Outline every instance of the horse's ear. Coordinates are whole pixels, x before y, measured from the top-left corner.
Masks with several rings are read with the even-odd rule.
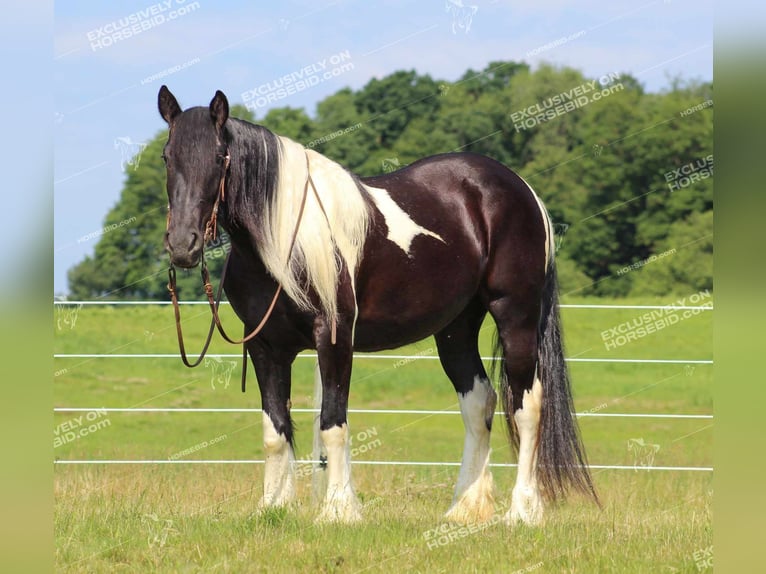
[[[219,90],[217,90],[215,95],[211,101],[209,108],[211,117],[216,127],[219,132],[229,117],[229,106],[228,101],[224,93]]]
[[[160,114],[168,124],[171,124],[174,118],[182,112],[182,111],[176,99],[165,84],[161,86],[158,96],[158,106]]]

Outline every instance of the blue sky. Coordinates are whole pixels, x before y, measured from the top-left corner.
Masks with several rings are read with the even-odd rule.
[[[497,0],[440,0],[416,2],[309,1],[273,2],[190,0],[146,0],[137,2],[96,3],[72,1],[55,4],[53,84],[54,100],[54,291],[67,292],[66,271],[93,250],[106,213],[118,201],[126,171],[121,140],[132,151],[166,127],[156,110],[157,90],[166,82],[183,107],[207,104],[217,88],[225,91],[231,103],[242,103],[244,93],[306,68],[325,66],[337,74],[306,89],[258,108],[255,115],[262,118],[270,107],[303,107],[312,116],[317,102],[347,85],[357,90],[371,79],[405,68],[448,81],[456,80],[468,67],[478,70],[497,60],[525,61],[534,67],[541,61],[574,67],[594,78],[616,72],[631,72],[650,92],[664,89],[672,76],[711,81],[713,66],[713,0],[595,1],[566,2],[559,0],[528,2]],[[544,50],[547,45],[568,37],[573,39]],[[339,59],[354,66],[331,65]],[[139,31],[126,38],[130,26]]]

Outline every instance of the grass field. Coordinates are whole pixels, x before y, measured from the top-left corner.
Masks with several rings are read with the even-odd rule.
[[[57,465],[54,472],[56,565],[62,572],[474,572],[695,572],[709,565],[701,563],[712,544],[712,471],[646,470],[641,466],[712,467],[712,419],[583,416],[579,421],[591,464],[635,467],[592,471],[604,510],[576,497],[548,511],[543,527],[507,527],[497,522],[462,530],[441,520],[450,503],[458,468],[454,466],[354,466],[354,482],[364,506],[364,522],[356,527],[314,525],[317,509],[309,467],[299,466],[299,502],[294,508],[259,512],[256,506],[263,486],[261,464]],[[260,413],[125,413],[98,410],[117,407],[197,408],[206,407],[259,408],[260,400],[251,368],[248,393],[240,393],[238,358],[226,357],[194,370],[186,369],[177,358],[56,358],[54,384],[55,407],[90,407],[91,412],[59,412],[54,415],[54,457],[61,460],[212,460],[258,460],[262,458]],[[712,365],[697,364],[607,363],[571,362],[577,412],[600,415],[621,413],[712,414]],[[637,319],[644,311],[632,309],[563,309],[568,358],[712,359],[712,313],[675,311],[676,321],[660,319],[665,328],[615,346],[609,330]],[[153,307],[90,307],[54,310],[55,354],[108,354],[177,353],[171,308]],[[432,339],[355,363],[351,395],[351,409],[419,409],[457,411],[457,398],[437,363]],[[462,451],[463,431],[460,415],[356,414],[349,415],[355,461],[411,461],[458,462]],[[298,358],[293,373],[293,408],[313,407],[313,358]],[[204,306],[183,307],[188,349],[198,349],[209,318]],[[507,509],[516,469],[498,466],[494,471],[498,515]],[[310,457],[312,413],[297,413],[297,459]],[[513,463],[499,417],[493,435],[493,463]],[[482,354],[489,355],[493,326],[488,323],[482,334]],[[210,353],[237,354],[239,350],[216,339]],[[608,303],[665,305],[678,301],[644,299]],[[419,354],[423,360],[407,361],[385,356]],[[237,322],[227,308],[223,319],[232,326]],[[567,300],[563,303],[606,303],[602,301]],[[234,366],[228,386],[225,368]]]

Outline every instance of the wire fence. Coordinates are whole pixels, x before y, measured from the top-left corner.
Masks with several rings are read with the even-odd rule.
[[[53,412],[136,412],[159,413],[261,413],[263,409],[253,408],[167,408],[145,407],[56,407]],[[642,418],[691,419],[713,419],[713,415],[705,414],[669,414],[647,413],[596,413],[585,412],[574,414],[578,417],[607,417]],[[413,415],[461,415],[460,411],[454,410],[419,410],[397,409],[347,409],[348,414],[380,414]],[[304,408],[292,408],[290,413],[319,413],[320,409]],[[505,416],[504,411],[496,411],[494,416]]]
[[[65,465],[127,465],[204,464],[249,465],[257,465],[264,464],[264,460],[243,459],[239,460],[203,459],[193,460],[151,459],[131,460],[105,460],[55,460],[54,464]],[[659,466],[627,465],[599,465],[589,464],[587,468],[599,470],[665,471],[713,472],[713,467]],[[352,460],[351,464],[356,465],[379,466],[407,466],[446,467],[459,467],[461,462],[423,461],[378,461]],[[489,463],[488,467],[501,468],[516,468],[519,464],[513,463]],[[302,464],[323,464],[327,461],[311,460],[301,460],[296,462]]]
[[[584,309],[602,309],[671,310],[688,310],[713,311],[714,309],[712,305],[617,305],[593,304],[560,304],[559,308]],[[171,301],[116,301],[105,300],[101,301],[73,300],[53,300],[54,306],[59,305],[74,305],[89,306],[108,305],[123,306],[170,305]],[[178,301],[182,305],[209,305],[209,301]],[[221,301],[220,305],[229,305],[229,301]]]
[[[261,413],[263,409],[253,408],[165,408],[143,407],[74,407],[54,407],[56,413],[98,412],[149,413]],[[244,459],[236,460],[214,459],[187,460],[155,459],[131,460],[95,459],[85,460],[56,459],[53,464],[62,465],[134,465],[197,464],[263,464],[264,460]],[[713,414],[641,413],[617,413],[583,412],[574,414],[579,418],[597,418],[713,420]],[[713,365],[713,359],[641,359],[589,358],[569,357],[565,361],[576,363],[680,364],[695,365]],[[57,353],[52,356],[57,359],[177,359],[178,355],[174,353],[138,353],[134,354],[116,353]],[[632,305],[562,304],[560,308],[582,309],[689,310],[712,311],[714,306]],[[401,409],[348,409],[348,414],[391,415],[420,415],[425,416],[460,415],[460,411],[453,410]],[[712,472],[714,467],[700,466],[607,465],[590,464],[589,468],[607,470],[627,470]],[[381,466],[430,466],[455,467],[460,466],[461,462],[419,461],[381,461],[357,460],[351,464]],[[168,305],[170,301],[54,301],[54,305],[117,305],[121,306]],[[358,353],[354,355],[355,359],[412,361],[419,360],[438,360],[439,356]],[[241,358],[241,354],[208,354],[209,358]],[[516,468],[516,463],[490,463],[489,467],[506,468]],[[294,408],[293,413],[318,413],[320,409]],[[316,353],[301,353],[297,358],[316,359]],[[208,305],[208,301],[185,301],[184,305]],[[302,464],[317,464],[321,461],[301,460],[296,462]],[[481,357],[486,361],[494,361],[496,357]],[[496,412],[495,416],[503,416],[504,412]]]
[[[703,359],[649,359],[589,358],[580,358],[574,357],[564,359],[568,362],[597,363],[643,363],[666,364],[713,364],[713,360]],[[179,355],[174,353],[163,353],[129,354],[110,353],[106,354],[54,354],[53,358],[64,359],[110,359],[178,359]],[[411,361],[418,360],[438,360],[439,356],[374,354],[354,353],[354,359],[401,360]],[[237,358],[241,359],[242,355],[238,354],[205,354],[210,358]],[[317,358],[316,353],[301,353],[296,358]],[[480,357],[485,361],[492,361],[499,360],[495,357]]]

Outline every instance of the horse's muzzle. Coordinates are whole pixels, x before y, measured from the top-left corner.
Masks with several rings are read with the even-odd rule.
[[[182,268],[192,268],[198,265],[202,259],[203,243],[200,233],[190,231],[184,232],[167,232],[165,235],[165,246],[170,256],[171,263],[175,266]]]

